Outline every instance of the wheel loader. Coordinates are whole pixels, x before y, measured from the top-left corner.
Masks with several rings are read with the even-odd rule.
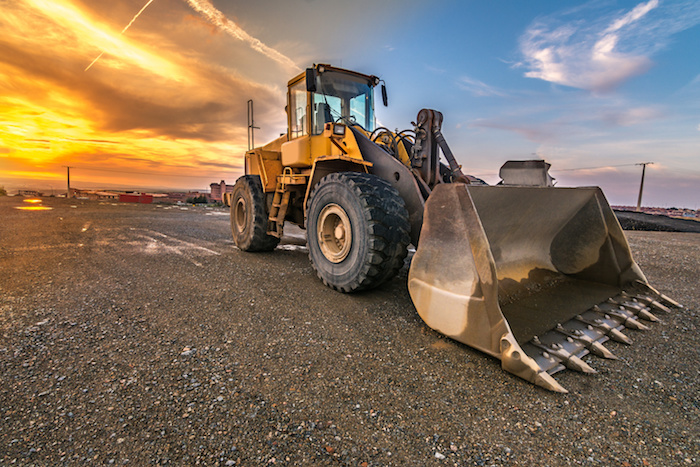
[[[631,343],[621,329],[646,330],[644,322],[658,320],[653,313],[681,305],[653,289],[633,259],[623,231],[599,187],[555,188],[544,161],[508,162],[501,169],[502,182],[494,187],[462,172],[441,131],[442,113],[428,109],[420,110],[411,130],[397,131],[375,126],[374,88],[380,86],[383,105],[387,105],[386,87],[380,78],[319,63],[288,81],[286,134],[245,154],[245,175],[238,179],[227,200],[230,205],[232,234],[238,248],[249,252],[274,250],[282,237],[285,221],[305,228],[310,260],[319,278],[330,288],[347,293],[373,288],[394,277],[404,264],[409,243],[416,247],[408,275],[408,289],[416,310],[428,326],[453,339],[500,359],[503,369],[551,391],[567,392],[551,375],[564,369],[596,373],[582,358],[589,353],[605,358],[616,358],[603,344],[608,340]]]

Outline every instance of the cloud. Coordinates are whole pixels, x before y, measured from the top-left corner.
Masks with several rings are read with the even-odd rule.
[[[599,93],[609,92],[631,78],[644,73],[652,66],[651,54],[666,46],[672,35],[700,23],[700,5],[696,1],[678,2],[667,5],[655,0],[651,0],[639,4],[628,12],[586,11],[598,7],[602,4],[593,3],[536,20],[520,38],[520,51],[525,59],[517,65],[527,68],[524,76]],[[585,12],[590,14],[584,19]]]
[[[148,0],[146,4],[140,9],[126,26],[121,31],[120,35],[125,33],[134,22],[143,12],[154,0]],[[104,52],[101,52],[84,70],[87,71],[103,56]]]
[[[637,107],[635,108],[608,110],[602,112],[601,120],[611,125],[628,127],[651,121],[652,121],[663,116],[663,112],[656,108],[652,107]]]
[[[481,128],[501,130],[515,133],[524,137],[531,142],[540,143],[555,139],[558,133],[556,125],[541,125],[507,121],[506,119],[482,119],[470,123],[469,128]]]
[[[276,50],[266,45],[256,38],[250,35],[234,22],[227,18],[222,12],[217,9],[207,0],[185,0],[193,9],[201,14],[213,24],[231,36],[248,44],[250,47],[283,66],[289,70],[299,71],[300,69],[293,60]]]
[[[605,32],[608,33],[616,32],[624,27],[637,21],[644,17],[648,13],[655,8],[659,6],[659,0],[650,0],[646,3],[642,3],[638,5],[628,13],[616,20],[607,28]]]
[[[443,68],[436,67],[431,65],[425,65],[425,69],[430,72],[436,74],[443,74],[447,73],[447,70]]]
[[[465,76],[463,76],[458,80],[457,85],[462,89],[469,92],[475,96],[480,97],[505,97],[507,94],[481,81]]]
[[[135,13],[130,7],[119,10],[120,16],[109,11],[90,12],[88,6],[66,0],[29,0],[3,6],[0,27],[5,33],[0,38],[0,143],[2,158],[1,177],[15,177],[35,171],[61,171],[61,165],[123,167],[161,172],[165,175],[212,173],[214,178],[239,174],[246,145],[246,101],[254,98],[257,121],[265,123],[259,137],[264,140],[277,136],[284,127],[284,92],[280,87],[260,84],[218,63],[209,56],[210,34],[205,24],[188,21],[189,7],[184,4],[155,2],[124,36],[119,32]],[[214,45],[236,50],[228,37],[221,36]],[[250,56],[261,55],[251,49],[238,64],[243,70]],[[106,51],[96,66],[83,70],[102,50]],[[115,25],[100,22],[102,17],[111,18]],[[167,6],[167,19],[160,20],[163,10]]]
[[[40,107],[54,106],[64,112],[80,114],[90,106],[90,126],[95,130],[113,132],[132,130],[145,130],[155,135],[171,138],[190,138],[205,141],[219,141],[231,138],[232,124],[241,115],[245,115],[245,100],[240,95],[255,97],[259,107],[278,105],[279,98],[272,89],[243,80],[213,66],[203,68],[201,63],[192,63],[192,72],[185,72],[176,62],[171,62],[183,75],[184,81],[164,80],[155,86],[156,79],[151,76],[152,84],[144,84],[149,78],[140,70],[121,71],[120,76],[131,79],[128,83],[114,82],[110,80],[93,79],[76,66],[61,67],[48,55],[49,51],[30,51],[17,49],[13,44],[4,43],[4,47],[10,57],[5,63],[14,67],[23,76],[13,80],[28,93],[44,94],[44,103],[34,103]],[[176,94],[183,94],[179,99],[171,99]]]

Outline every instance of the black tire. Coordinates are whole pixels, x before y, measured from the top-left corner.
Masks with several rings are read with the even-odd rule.
[[[352,172],[340,172],[325,176],[314,189],[311,195],[307,215],[307,239],[310,260],[319,277],[327,286],[342,292],[352,292],[375,287],[394,277],[403,266],[410,240],[408,216],[403,199],[389,183],[374,175]]]
[[[272,251],[281,239],[267,234],[268,213],[266,208],[265,197],[259,175],[247,175],[239,178],[235,184],[231,196],[230,214],[232,235],[236,246],[243,251]]]

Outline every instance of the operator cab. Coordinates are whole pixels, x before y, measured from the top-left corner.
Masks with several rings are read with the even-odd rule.
[[[306,70],[305,79],[303,74],[291,81],[289,87],[289,138],[293,139],[308,135],[320,135],[323,131],[326,123],[342,123],[346,125],[358,125],[370,133],[375,129],[374,100],[373,88],[381,81],[375,76],[370,76],[321,64]],[[382,84],[382,97],[387,94]],[[309,111],[311,118],[306,118]]]

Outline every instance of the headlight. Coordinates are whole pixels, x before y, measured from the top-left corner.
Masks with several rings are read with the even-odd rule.
[[[333,129],[333,135],[342,136],[344,136],[346,128],[345,125],[339,124],[334,124]]]

